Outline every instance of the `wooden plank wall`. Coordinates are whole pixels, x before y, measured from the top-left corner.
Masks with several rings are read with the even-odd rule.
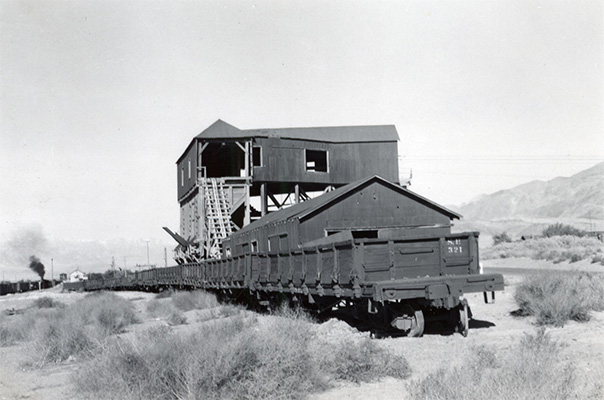
[[[256,138],[256,144],[262,147],[263,167],[254,167],[253,171],[254,181],[259,182],[319,183],[337,185],[346,184],[370,176],[377,175],[393,182],[398,182],[398,155],[396,142],[356,143],[329,143],[273,138]],[[329,171],[325,173],[321,172],[307,171],[305,161],[305,149],[314,150],[323,150],[328,152]]]

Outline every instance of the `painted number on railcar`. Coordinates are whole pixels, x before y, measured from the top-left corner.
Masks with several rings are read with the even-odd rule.
[[[463,253],[463,247],[461,239],[455,239],[451,240],[447,240],[447,250],[449,254],[459,254]]]

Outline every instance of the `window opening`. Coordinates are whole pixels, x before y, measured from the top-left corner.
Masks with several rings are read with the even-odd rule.
[[[352,235],[354,239],[377,239],[378,237],[378,230],[352,230]]]
[[[253,146],[252,151],[252,162],[254,167],[262,167],[262,148],[259,146]]]
[[[191,179],[191,161],[189,158],[188,163],[188,179]]]
[[[252,240],[251,245],[251,251],[254,252],[258,252],[258,241],[256,240]]]
[[[184,167],[182,167],[181,170],[181,186],[184,186]]]
[[[305,152],[306,171],[323,172],[328,172],[328,156],[327,151],[321,150],[312,150],[306,149]]]
[[[237,144],[233,142],[210,142],[203,152],[201,168],[205,168],[205,177],[209,178],[220,177],[237,177],[241,176],[241,171],[245,169],[245,154]]]

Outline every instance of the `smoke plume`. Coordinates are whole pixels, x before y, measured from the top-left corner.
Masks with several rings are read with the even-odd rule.
[[[40,279],[43,279],[45,272],[45,268],[44,266],[36,256],[32,256],[28,259],[30,260],[29,268],[40,276]]]

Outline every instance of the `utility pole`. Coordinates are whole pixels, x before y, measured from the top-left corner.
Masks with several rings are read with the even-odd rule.
[[[164,255],[165,267],[169,266],[168,265],[167,256],[167,249],[168,248],[164,247]]]
[[[54,276],[54,260],[55,259],[51,258],[51,275],[52,287],[55,287]]]
[[[150,265],[149,258],[149,240],[146,240],[147,250],[147,267],[151,266]]]

